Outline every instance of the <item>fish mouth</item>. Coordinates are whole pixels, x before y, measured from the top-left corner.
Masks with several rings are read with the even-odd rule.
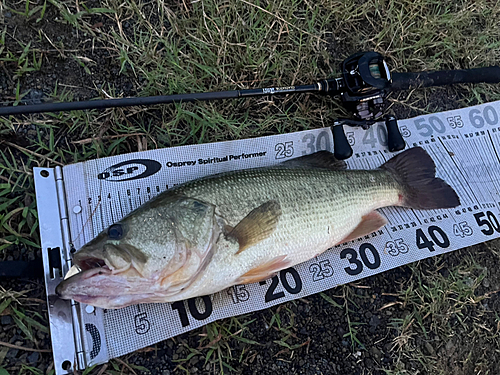
[[[93,248],[83,249],[73,255],[73,266],[67,274],[62,282],[58,284],[55,290],[60,299],[73,300],[99,307],[111,305],[118,307],[128,304],[134,300],[133,295],[125,302],[124,294],[142,293],[134,286],[146,282],[145,278],[134,268],[134,262],[124,248],[113,245],[107,244],[99,249]],[[125,255],[119,258],[113,257],[118,252]]]
[[[108,308],[120,308],[135,304],[148,299],[151,294],[147,292],[148,282],[141,277],[139,281],[133,276],[135,273],[132,268],[127,272],[116,273],[107,266],[101,259],[92,257],[86,257],[78,261],[78,267],[83,267],[80,271],[68,277],[58,284],[55,290],[56,295],[60,298],[66,300],[72,300],[97,307]]]
[[[106,269],[111,271],[111,270],[106,263],[104,259],[101,259],[94,256],[86,256],[84,257],[75,257],[73,260],[74,265],[79,268],[81,272],[87,271],[91,269],[95,269],[99,268]]]
[[[116,274],[105,265],[94,259],[86,258],[78,263],[84,267],[91,267],[70,276],[57,285],[55,292],[59,298],[66,300],[72,300],[90,305],[107,309],[115,309],[122,308],[140,303],[155,302],[157,298],[151,280],[135,276],[130,276],[135,272],[125,272]]]
[[[130,246],[109,244],[105,244],[96,248],[91,247],[86,248],[75,253],[73,257],[73,263],[80,271],[85,272],[89,270],[100,269],[104,271],[110,271],[114,274],[119,274],[131,270],[138,271],[137,266],[140,264],[131,253],[136,249]]]

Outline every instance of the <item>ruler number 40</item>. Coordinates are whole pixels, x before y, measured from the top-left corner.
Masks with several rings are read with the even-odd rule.
[[[430,226],[427,231],[431,239],[428,238],[421,228],[416,230],[416,244],[419,249],[427,249],[432,252],[435,251],[435,245],[436,245],[442,248],[447,248],[451,245],[449,239],[447,235],[440,227],[436,226]]]

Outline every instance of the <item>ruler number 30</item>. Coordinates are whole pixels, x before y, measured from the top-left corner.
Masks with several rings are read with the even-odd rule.
[[[376,269],[380,267],[381,263],[380,255],[376,249],[372,244],[368,243],[364,243],[360,245],[359,252],[361,260],[358,259],[358,253],[355,249],[349,248],[343,249],[340,255],[340,259],[347,259],[351,265],[351,266],[343,268],[349,275],[354,276],[360,274],[363,270],[364,266],[370,269]],[[372,262],[368,257],[367,252],[371,253],[373,260]],[[351,267],[353,264],[354,268]]]

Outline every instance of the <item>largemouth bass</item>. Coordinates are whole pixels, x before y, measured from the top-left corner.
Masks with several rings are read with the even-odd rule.
[[[387,206],[402,206],[417,209],[435,209],[456,207],[461,203],[454,190],[442,180],[435,177],[435,163],[421,147],[403,151],[375,170],[346,170],[344,162],[336,160],[331,153],[324,151],[291,160],[273,167],[242,170],[207,177],[180,185],[159,195],[108,228],[74,254],[73,262],[80,272],[62,281],[55,290],[60,297],[108,309],[120,308],[139,303],[170,302],[216,293],[234,285],[258,282],[274,276],[280,270],[307,261],[335,245],[366,235],[384,226],[388,221],[375,210]]]

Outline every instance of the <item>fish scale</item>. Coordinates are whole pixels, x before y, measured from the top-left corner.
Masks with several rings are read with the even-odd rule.
[[[215,293],[236,284],[256,282],[270,277],[280,270],[309,260],[335,245],[373,232],[386,224],[386,220],[374,210],[382,207],[398,205],[420,209],[448,208],[459,205],[458,195],[444,181],[435,177],[435,164],[423,149],[417,147],[406,151],[389,160],[377,170],[344,170],[345,165],[334,159],[332,154],[324,151],[303,157],[269,168],[259,168],[229,172],[192,181],[169,190],[145,204],[115,225],[115,230],[103,233],[76,252],[74,260],[84,270],[61,282],[56,291],[62,298],[70,298],[104,308],[117,308],[139,303],[154,302],[171,302]],[[107,264],[101,269],[89,268],[93,264]]]
[[[263,262],[286,254],[290,266],[304,262],[343,240],[361,221],[362,217],[377,208],[398,203],[398,187],[387,171],[339,171],[275,168],[266,171],[258,170],[248,170],[206,181],[189,183],[179,190],[182,194],[215,204],[221,216],[225,218],[232,227],[239,222],[254,208],[269,200],[275,200],[280,203],[282,211],[279,223],[274,233],[267,239],[237,255],[237,245],[228,242],[218,247],[216,256],[203,274],[199,276],[193,287],[206,285],[200,295],[213,293],[223,287],[219,275],[224,275],[224,283],[228,279],[236,280],[242,275]],[[249,199],[239,199],[233,192],[244,190]],[[226,185],[236,188],[221,191],[221,187]],[[187,292],[178,296],[184,298],[193,297]]]

